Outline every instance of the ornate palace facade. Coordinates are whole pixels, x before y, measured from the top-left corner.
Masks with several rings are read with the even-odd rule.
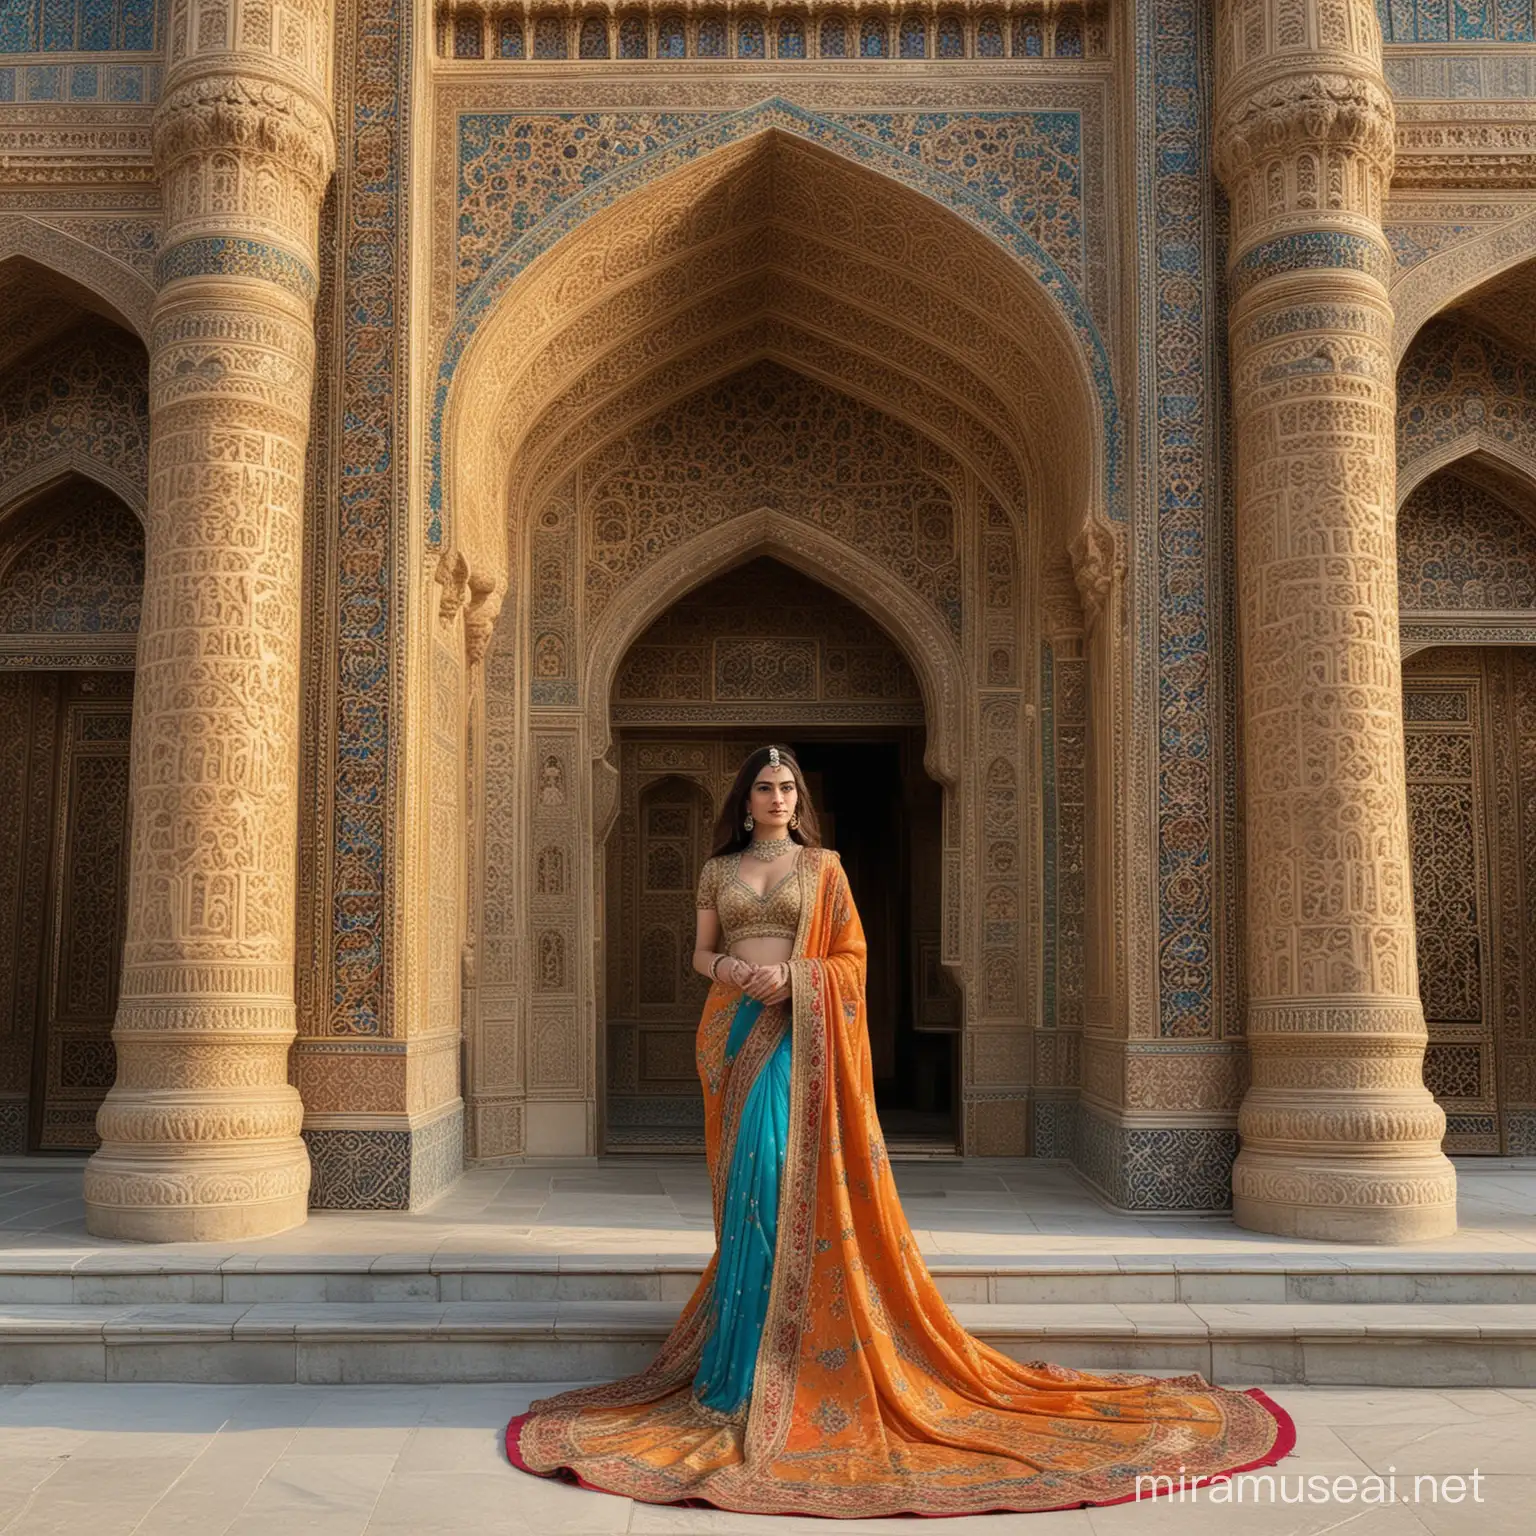
[[[910,1090],[898,1109],[969,1154],[1063,1158],[1123,1208],[1221,1211],[1254,1228],[1310,1236],[1429,1237],[1454,1225],[1454,1153],[1536,1153],[1536,31],[1531,0],[764,0],[0,0],[0,1153],[85,1151],[92,1230],[149,1239],[256,1235],[323,1207],[404,1208],[434,1198],[468,1162],[685,1147],[697,1139],[691,885],[738,754],[769,736],[805,744],[871,928],[875,1066]]]

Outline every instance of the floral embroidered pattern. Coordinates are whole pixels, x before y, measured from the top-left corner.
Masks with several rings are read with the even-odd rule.
[[[804,903],[791,963],[793,1020],[789,1136],[782,1179],[772,1287],[746,1419],[738,1424],[701,1410],[687,1385],[707,1331],[713,1262],[653,1366],[636,1378],[539,1402],[508,1426],[508,1458],[526,1472],[574,1475],[584,1484],[650,1502],[700,1501],[745,1512],[859,1516],[1048,1509],[1134,1497],[1138,1475],[1209,1476],[1277,1461],[1294,1442],[1288,1419],[1259,1396],[1212,1387],[1196,1375],[1170,1380],[1015,1361],[964,1333],[933,1288],[889,1180],[875,1176],[885,1154],[875,1111],[864,1002],[865,941],[839,859],[823,850],[805,850],[796,866]],[[716,985],[699,1034],[717,1222],[742,1088],[781,1036],[755,1027],[719,1090],[729,1012]]]

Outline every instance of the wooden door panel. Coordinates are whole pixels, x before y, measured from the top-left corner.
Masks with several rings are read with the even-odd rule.
[[[1536,656],[1515,647],[1434,649],[1411,658],[1404,668],[1405,751],[1419,981],[1428,1034],[1424,1082],[1447,1113],[1447,1151],[1519,1155],[1536,1151],[1536,944],[1531,915],[1536,909],[1536,841],[1531,832],[1536,795]]]
[[[52,849],[62,675],[57,673],[0,672],[0,1154],[23,1154],[31,1144],[30,1102],[38,1019],[42,995],[48,884]]]
[[[95,1114],[115,1076],[115,1054],[111,1039],[121,965],[125,913],[129,803],[128,788],[131,676],[84,674],[69,680],[64,701],[49,900],[45,983],[40,1018],[34,1100],[34,1145],[40,1150],[88,1150],[96,1147]]]

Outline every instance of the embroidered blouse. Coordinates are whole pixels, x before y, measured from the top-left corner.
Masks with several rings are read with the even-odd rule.
[[[796,877],[799,854],[786,874],[761,895],[740,879],[741,853],[720,855],[707,861],[701,873],[696,900],[697,908],[717,910],[721,925],[723,947],[728,950],[736,941],[756,937],[778,937],[793,940],[797,936],[801,906],[799,883]]]

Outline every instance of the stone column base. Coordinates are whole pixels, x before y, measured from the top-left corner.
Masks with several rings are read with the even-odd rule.
[[[1239,1153],[1233,1169],[1233,1216],[1238,1226],[1281,1236],[1336,1241],[1401,1243],[1445,1237],[1456,1231],[1456,1177],[1453,1165],[1440,1152],[1414,1157],[1383,1157],[1373,1167],[1371,1158],[1357,1154],[1332,1160],[1325,1156],[1277,1154],[1246,1149]]]
[[[1129,1121],[1097,1105],[1079,1101],[1074,1115],[1072,1162],[1078,1173],[1114,1207],[1128,1212],[1209,1213],[1227,1210],[1230,1197],[1230,1171],[1237,1144],[1237,1131],[1226,1123],[1149,1124],[1143,1119]]]
[[[204,1151],[193,1146],[165,1155],[141,1148],[105,1146],[87,1164],[84,1185],[87,1231],[96,1236],[151,1242],[223,1241],[267,1236],[301,1224],[306,1219],[310,1178],[309,1158],[300,1139],[293,1137],[264,1142],[253,1152],[216,1144]]]

